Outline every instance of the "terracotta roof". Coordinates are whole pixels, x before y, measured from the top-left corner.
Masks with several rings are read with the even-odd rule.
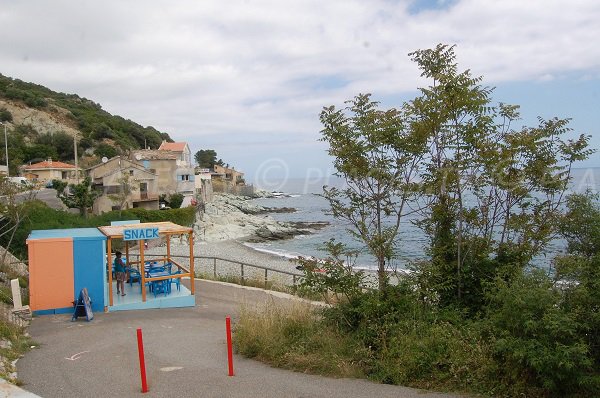
[[[129,158],[137,160],[137,155],[139,155],[139,160],[176,160],[179,158],[178,155],[168,150],[137,150],[132,152]]]
[[[171,143],[164,141],[159,148],[159,150],[168,150],[178,152],[183,152],[187,143],[185,142],[175,142]]]
[[[70,164],[65,163],[58,161],[42,161],[44,162],[35,163],[24,167],[25,170],[29,170],[50,169],[75,169],[75,166]]]

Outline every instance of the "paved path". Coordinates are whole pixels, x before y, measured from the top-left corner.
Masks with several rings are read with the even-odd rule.
[[[17,362],[18,378],[23,381],[23,388],[44,397],[136,397],[325,397],[330,398],[369,397],[449,397],[443,394],[427,393],[413,389],[372,383],[364,380],[336,379],[310,375],[272,368],[261,363],[238,356],[234,357],[236,377],[227,377],[224,319],[226,315],[235,315],[241,303],[259,303],[268,300],[287,301],[256,289],[243,289],[216,282],[197,281],[197,304],[195,308],[134,311],[125,311],[107,314],[96,314],[92,322],[81,321],[71,322],[70,315],[43,316],[33,319],[30,329],[31,336],[40,345]],[[140,394],[140,381],[136,337],[138,326],[143,330],[150,393]]]

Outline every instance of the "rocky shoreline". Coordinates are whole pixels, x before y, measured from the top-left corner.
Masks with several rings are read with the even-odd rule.
[[[277,208],[259,206],[250,202],[253,198],[228,194],[215,194],[213,201],[206,204],[204,213],[199,215],[194,227],[196,239],[207,242],[215,242],[229,240],[236,240],[254,243],[292,238],[299,235],[308,235],[327,226],[327,222],[279,222],[270,217],[268,213],[292,213],[297,209],[287,207]]]

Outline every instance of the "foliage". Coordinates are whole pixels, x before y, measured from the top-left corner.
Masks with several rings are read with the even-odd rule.
[[[35,142],[37,145],[41,145],[52,148],[56,151],[59,160],[68,161],[72,161],[74,158],[74,138],[68,134],[62,131],[61,131],[39,135]]]
[[[69,208],[78,208],[81,216],[88,217],[88,209],[92,207],[96,198],[100,195],[100,193],[91,189],[91,181],[90,177],[86,177],[80,184],[69,184],[68,190],[63,182],[58,184],[53,179],[53,186],[57,192],[57,197]]]
[[[301,340],[290,340],[283,330],[288,313],[264,318],[256,314],[255,323],[242,322],[235,330],[250,339],[240,339],[241,352],[278,365],[311,372],[304,364],[322,361],[326,355],[343,358],[342,352],[360,352],[359,373],[378,381],[424,388],[470,392],[493,396],[600,396],[600,208],[595,197],[575,195],[565,199],[572,165],[590,155],[587,136],[565,139],[570,130],[567,119],[540,120],[538,127],[514,129],[510,126],[518,117],[518,107],[504,104],[492,106],[490,88],[481,86],[482,78],[458,70],[453,47],[440,45],[434,49],[416,51],[410,55],[432,85],[421,89],[418,97],[404,105],[401,111],[380,112],[368,96],[357,96],[345,112],[326,107],[321,117],[338,173],[349,181],[348,190],[325,190],[335,216],[350,223],[354,236],[372,238],[384,249],[383,239],[378,236],[377,201],[393,209],[381,212],[383,228],[393,226],[402,207],[402,194],[411,199],[412,218],[429,236],[428,258],[412,265],[413,270],[394,284],[380,284],[380,291],[349,290],[351,294],[307,323],[314,339],[307,338],[306,325],[296,334]],[[312,262],[306,268],[308,288],[319,291],[346,289],[352,273],[346,273],[342,262]],[[556,283],[542,272],[531,269],[531,257],[544,253],[545,246],[560,233],[567,240],[569,253],[556,259]],[[418,159],[418,166],[410,179],[385,185],[389,174],[411,162],[406,159]],[[339,351],[320,353],[320,336],[339,336]],[[320,277],[315,270],[333,266],[328,275]],[[397,247],[392,244],[384,257],[389,259]],[[385,199],[392,188],[397,190],[391,199]],[[385,165],[384,173],[379,172],[378,165]],[[399,139],[410,135],[409,143]]]
[[[124,210],[120,213],[119,211],[112,211],[96,216],[91,216],[87,219],[75,214],[50,208],[43,202],[35,200],[22,203],[17,207],[24,215],[15,231],[12,248],[14,255],[23,259],[27,258],[27,250],[26,241],[32,230],[59,229],[94,227],[109,225],[111,221],[138,219],[142,222],[159,222],[168,221],[185,226],[192,226],[195,221],[195,212],[193,207],[167,210],[149,210],[138,208]],[[5,246],[8,241],[9,236],[0,236],[0,244]],[[0,229],[5,228],[7,220],[0,220]]]
[[[43,110],[50,113],[56,112],[56,107],[65,109],[72,123],[81,131],[83,136],[80,142],[82,149],[91,148],[97,145],[101,145],[104,139],[110,139],[112,144],[106,143],[104,145],[113,145],[122,150],[144,148],[158,148],[163,140],[173,142],[167,133],[162,133],[151,127],[144,127],[132,121],[108,113],[98,104],[76,95],[55,92],[45,87],[0,75],[0,97],[19,102],[23,102],[28,106]],[[15,163],[14,173],[22,163],[40,156],[23,155],[30,143],[37,144],[42,144],[36,141],[37,132],[33,131],[20,136],[26,136],[29,140],[20,139],[12,145],[15,153],[11,158],[11,170],[13,159]],[[65,161],[73,159],[73,139],[69,135],[70,143],[56,143],[56,139],[40,138],[47,145],[53,147],[58,154],[58,159]],[[110,151],[106,146],[102,146],[100,152]],[[51,136],[55,135],[60,132],[52,132]]]
[[[567,201],[568,210],[561,223],[561,231],[568,244],[568,254],[556,259],[556,279],[563,288],[565,297],[564,305],[573,315],[577,321],[580,329],[579,333],[586,338],[592,356],[597,367],[600,367],[600,208],[597,195],[586,194],[584,195],[571,195]]]
[[[131,194],[135,192],[137,189],[136,185],[131,181],[131,177],[128,172],[124,171],[120,177],[116,180],[119,184],[119,193],[115,194],[108,195],[109,199],[119,206],[119,214],[120,216],[125,205],[126,205]]]
[[[419,197],[421,207],[419,224],[430,238],[431,262],[428,267],[429,282],[441,304],[466,306],[474,312],[480,310],[484,302],[482,284],[498,276],[509,277],[520,272],[533,256],[537,255],[558,232],[557,227],[572,164],[589,156],[593,151],[587,148],[589,136],[580,135],[575,141],[561,138],[571,130],[566,119],[541,120],[538,127],[513,130],[510,124],[518,118],[518,107],[502,104],[494,108],[490,97],[492,89],[480,85],[482,77],[472,77],[469,70],[459,72],[453,46],[438,45],[435,49],[419,50],[410,54],[421,70],[422,76],[433,81],[429,87],[420,89],[420,96],[406,104],[405,111],[412,129],[422,133],[427,142],[428,153],[422,158],[419,179],[423,182]]]
[[[9,110],[4,107],[0,108],[0,122],[12,122],[13,118],[12,114]]]
[[[211,149],[207,149],[205,150],[198,150],[194,156],[196,162],[200,168],[207,168],[213,170],[215,165],[225,166],[224,165],[223,161],[220,159],[217,160],[217,152]]]
[[[100,158],[105,157],[109,158],[110,159],[118,155],[118,153],[117,149],[113,146],[103,142],[99,144],[98,144],[95,149],[94,151],[94,155]]]
[[[490,298],[485,323],[487,327],[494,356],[498,364],[498,372],[504,384],[522,388],[533,386],[548,392],[553,396],[563,396],[592,388],[598,391],[600,378],[593,375],[593,363],[588,352],[588,346],[578,331],[580,327],[575,317],[561,307],[562,297],[560,291],[556,290],[548,277],[540,271],[518,277],[510,284],[500,280],[489,294]]]
[[[169,199],[168,204],[172,209],[176,209],[180,208],[184,198],[183,194],[179,193],[173,193],[169,195]]]
[[[324,187],[323,197],[328,200],[333,216],[348,222],[351,227],[348,232],[366,246],[367,250],[377,259],[378,267],[379,286],[382,290],[387,283],[387,266],[393,256],[401,222],[410,210],[406,204],[414,195],[414,180],[419,162],[425,150],[423,139],[405,126],[402,113],[395,109],[383,111],[378,109],[378,103],[371,100],[369,95],[357,95],[344,110],[338,110],[333,106],[324,108],[320,116],[323,125],[322,140],[329,144],[328,153],[333,156],[337,176],[345,178],[347,188]]]
[[[233,336],[236,350],[243,355],[263,361],[273,365],[299,371],[342,377],[364,377],[360,365],[366,352],[353,343],[349,337],[323,327],[323,321],[309,306],[277,307],[270,305],[261,310],[251,310],[247,308],[242,308],[239,319],[235,327]]]
[[[312,297],[315,295],[329,302],[332,294],[335,302],[339,302],[342,298],[346,300],[350,300],[357,295],[361,294],[364,286],[366,278],[363,271],[357,271],[353,269],[356,253],[349,252],[340,242],[336,243],[333,239],[326,243],[326,249],[330,256],[324,260],[320,260],[313,258],[299,258],[298,262],[304,274],[304,275],[298,287],[298,291],[301,296],[308,296]]]

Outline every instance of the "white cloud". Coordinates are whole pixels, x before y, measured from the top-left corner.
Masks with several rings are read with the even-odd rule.
[[[435,46],[439,42],[456,43],[459,62],[492,85],[512,81],[542,81],[574,73],[583,76],[597,76],[600,69],[600,46],[594,45],[600,34],[600,2],[577,0],[567,2],[556,0],[465,0],[439,4],[442,8],[409,14],[409,1],[241,1],[55,1],[51,3],[40,1],[5,2],[0,10],[0,73],[46,85],[55,90],[77,93],[101,103],[108,111],[169,132],[174,138],[189,140],[194,149],[200,147],[209,133],[231,137],[223,143],[224,152],[235,137],[245,140],[249,134],[266,143],[274,137],[285,137],[291,145],[317,139],[319,130],[318,113],[323,105],[338,104],[360,92],[373,92],[381,96],[397,95],[423,84],[407,54],[415,49]]]

